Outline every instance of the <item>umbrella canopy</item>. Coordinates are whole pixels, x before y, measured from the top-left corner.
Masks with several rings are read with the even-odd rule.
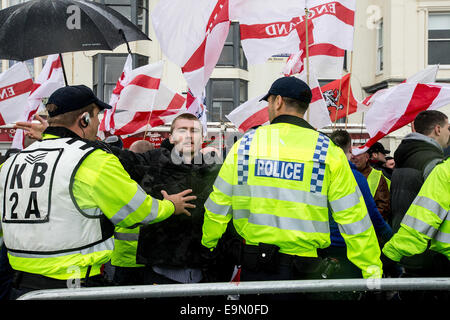
[[[80,0],[32,0],[25,3],[9,7],[0,11],[0,59],[6,59],[24,61],[32,58],[50,54],[79,51],[98,50],[111,50],[128,41],[151,40],[140,29],[125,17],[116,11],[104,5],[90,1]]]

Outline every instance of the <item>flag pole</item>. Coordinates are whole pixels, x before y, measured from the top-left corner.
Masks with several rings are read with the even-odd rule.
[[[353,51],[351,51],[350,64],[350,73],[348,87],[347,103],[346,110],[346,116],[345,129],[347,130],[348,121],[349,109],[350,98],[351,80],[352,76],[353,60]]]
[[[309,38],[308,21],[309,11],[307,7],[305,7],[305,20],[306,46],[306,63],[307,83],[309,87],[310,85],[310,71],[309,52]],[[310,111],[308,107],[307,114],[307,122],[309,122],[310,116]]]
[[[148,129],[150,125],[151,119],[153,108],[153,106],[152,106],[149,117],[148,118],[146,126],[144,133],[143,139],[144,141],[146,137],[149,129]]]
[[[339,86],[338,95],[336,111],[335,115],[334,128],[336,131],[337,127],[338,110],[340,103],[341,96],[342,84],[342,77],[341,77],[339,82]]]

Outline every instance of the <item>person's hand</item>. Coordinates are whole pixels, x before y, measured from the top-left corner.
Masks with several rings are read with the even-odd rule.
[[[188,189],[176,194],[168,195],[166,191],[162,190],[161,192],[165,200],[169,200],[173,203],[175,207],[175,211],[174,214],[177,215],[182,214],[186,214],[187,216],[191,216],[190,212],[186,209],[189,208],[193,208],[197,207],[193,204],[187,202],[197,199],[197,197],[195,196],[186,196],[192,192],[192,189]]]
[[[39,121],[38,123],[34,122],[16,122],[14,128],[16,129],[20,129],[24,130],[25,135],[33,139],[40,140],[42,139],[42,134],[44,131],[48,126],[48,122],[37,114],[36,114],[34,118]]]

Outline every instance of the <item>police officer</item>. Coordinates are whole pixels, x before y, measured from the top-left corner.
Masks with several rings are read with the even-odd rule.
[[[81,85],[60,88],[51,95],[46,106],[49,116],[48,122],[49,126],[43,133],[42,139],[6,161],[0,171],[0,184],[3,213],[2,226],[10,263],[16,273],[14,298],[29,290],[103,285],[102,266],[109,261],[114,245],[113,235],[114,226],[131,227],[162,221],[173,214],[190,214],[186,209],[196,207],[188,202],[196,196],[188,196],[190,189],[175,195],[169,195],[163,190],[164,200],[157,200],[147,195],[125,171],[117,158],[95,141],[99,122],[98,115],[100,111],[111,107],[98,99],[88,87]]]
[[[284,77],[275,81],[264,98],[268,103],[270,125],[248,131],[231,149],[214,184],[214,189],[205,204],[202,244],[212,252],[231,218],[237,231],[246,241],[243,250],[241,281],[279,280],[318,278],[324,265],[318,255],[318,249],[328,247],[330,243],[330,231],[328,217],[328,205],[332,210],[333,218],[338,224],[347,246],[348,259],[359,267],[364,278],[382,276],[380,251],[375,233],[363,199],[343,151],[326,136],[318,132],[303,119],[312,97],[311,91],[307,84],[295,77]]]
[[[450,277],[450,224],[449,218],[450,202],[450,159],[448,159],[435,167],[423,185],[420,191],[408,210],[401,223],[400,229],[384,247],[382,251],[391,260],[407,264],[409,257],[427,252],[429,259],[424,259],[425,265],[417,265],[418,276],[439,277]]]

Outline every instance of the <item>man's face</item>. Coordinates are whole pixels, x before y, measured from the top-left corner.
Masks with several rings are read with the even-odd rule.
[[[277,110],[276,109],[278,101],[277,98],[279,96],[271,95],[270,95],[267,100],[268,102],[268,106],[269,120],[270,122],[278,116]]]
[[[175,145],[176,150],[181,153],[186,155],[190,154],[192,155],[201,149],[203,141],[203,132],[201,123],[197,120],[183,119],[179,119],[175,122],[173,131],[169,138],[170,142]]]
[[[84,128],[85,138],[92,141],[95,141],[97,137],[98,129],[100,122],[98,117],[100,110],[97,106],[93,111],[94,115],[90,116],[90,120],[89,124],[85,130]]]
[[[386,155],[384,153],[380,152],[375,152],[371,154],[371,159],[374,160],[380,161],[382,162],[386,162]]]
[[[357,156],[352,155],[351,162],[354,163],[358,170],[363,170],[367,165],[368,159],[369,161],[369,156],[367,152],[364,153]]]
[[[445,125],[440,127],[440,134],[436,139],[439,144],[445,149],[449,144],[450,136],[450,127],[448,119],[446,119]]]

